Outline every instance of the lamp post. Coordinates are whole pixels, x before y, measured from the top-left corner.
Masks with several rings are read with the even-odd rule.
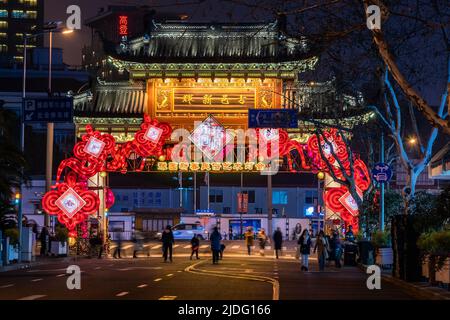
[[[23,101],[26,97],[26,83],[27,61],[27,47],[28,39],[34,38],[38,36],[50,33],[49,54],[49,90],[51,90],[51,63],[52,41],[52,32],[56,32],[64,34],[68,34],[74,31],[69,29],[65,30],[58,29],[58,23],[53,23],[48,25],[45,29],[45,31],[24,36],[24,45],[23,68],[22,91],[22,95]],[[51,164],[53,156],[53,123],[50,124],[52,125],[47,127],[48,131],[47,140],[47,154],[46,177],[46,183],[48,183],[47,175],[48,171],[47,169],[50,167],[50,183],[46,187],[46,191],[48,191],[50,187],[51,183]],[[22,243],[22,217],[23,219],[22,205],[20,205],[18,209],[19,235],[19,256],[18,260],[21,261]],[[24,155],[25,152],[25,125],[23,117],[23,107],[22,109],[21,134],[21,150]],[[45,214],[45,225],[48,226],[47,212]],[[48,153],[50,148],[51,150],[51,158]],[[22,190],[22,182],[20,188],[20,194]],[[50,160],[50,166],[47,164]],[[51,142],[49,137],[51,134]],[[23,167],[22,169],[22,176],[23,174]],[[49,146],[49,141],[50,143],[51,148]],[[51,128],[51,131],[48,129]]]

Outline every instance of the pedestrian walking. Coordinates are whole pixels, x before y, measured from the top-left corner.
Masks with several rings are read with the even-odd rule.
[[[214,227],[213,231],[210,236],[211,246],[212,253],[213,257],[213,264],[218,264],[221,247],[221,243],[222,237],[217,227]]]
[[[301,270],[304,271],[308,271],[309,265],[309,258],[311,247],[311,240],[309,232],[306,228],[304,230],[298,241],[299,248],[299,252],[301,256]]]
[[[277,227],[277,228],[273,235],[274,245],[274,246],[276,257],[277,260],[279,257],[279,251],[281,254],[283,238],[282,233],[280,227]]]
[[[162,246],[163,250],[163,254],[164,262],[168,262],[167,261],[169,257],[170,262],[173,262],[172,257],[174,238],[171,226],[169,224],[165,229],[162,234],[161,240],[163,244]]]
[[[199,257],[198,253],[199,249],[200,241],[197,235],[198,234],[194,234],[194,235],[191,240],[191,252],[190,259],[191,261],[194,254],[196,255],[196,259],[199,259]]]
[[[46,256],[47,254],[49,239],[49,233],[47,227],[44,226],[41,231],[39,238],[41,243],[40,254],[42,256]]]
[[[223,253],[226,247],[226,245],[222,243],[220,249],[220,260],[224,259],[223,258]]]
[[[133,258],[137,258],[137,254],[139,251],[143,252],[144,250],[144,238],[142,234],[138,231],[135,231],[133,234],[134,249],[133,252]],[[149,252],[147,252],[147,256],[149,256]]]
[[[261,229],[258,235],[259,244],[260,250],[260,255],[263,256],[265,255],[265,252],[264,252],[266,244],[267,244],[268,240],[268,238],[266,234],[264,229]]]
[[[328,257],[328,251],[329,245],[327,240],[324,234],[323,230],[321,230],[318,235],[314,249],[314,253],[317,251],[319,266],[319,271],[323,271],[325,267],[325,262]]]
[[[342,244],[341,239],[340,241],[339,235],[338,233],[334,233],[333,237],[334,247],[334,253],[335,267],[340,268],[341,268],[341,259],[343,251]]]
[[[117,256],[120,260],[121,256],[122,240],[122,232],[120,231],[114,233],[118,235],[117,236],[116,243],[117,245],[113,254],[113,258],[117,258]]]
[[[254,235],[252,230],[250,226],[244,234],[246,244],[248,253],[248,255],[251,255],[251,249],[253,245],[254,241]]]

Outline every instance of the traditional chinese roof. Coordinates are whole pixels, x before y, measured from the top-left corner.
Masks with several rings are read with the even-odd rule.
[[[240,63],[266,63],[296,61],[311,57],[310,49],[305,39],[298,39],[288,38],[280,28],[278,22],[268,23],[223,24],[211,23],[195,23],[179,21],[173,22],[154,22],[152,27],[148,34],[130,40],[128,45],[120,45],[113,48],[111,43],[108,52],[114,57],[128,61],[148,63],[225,63],[229,62]]]
[[[85,92],[74,97],[74,107],[76,116],[119,117],[141,116],[145,112],[147,105],[147,96],[145,84],[140,82],[135,83],[125,82],[107,82],[109,83],[99,82],[96,86],[92,93],[91,91]]]

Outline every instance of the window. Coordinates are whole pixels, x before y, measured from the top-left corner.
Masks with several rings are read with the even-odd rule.
[[[0,33],[0,39],[6,39],[7,38],[7,34],[5,33]]]
[[[287,204],[288,202],[288,196],[286,191],[273,191],[272,194],[272,204]]]
[[[8,16],[8,11],[6,10],[0,10],[0,18],[7,18]]]
[[[5,44],[0,44],[0,53],[3,53],[8,51],[8,46]]]
[[[117,202],[121,201],[121,199],[120,195],[116,195],[115,198],[115,199]]]
[[[155,205],[160,206],[161,206],[162,203],[161,198],[162,195],[161,192],[156,192],[155,197]]]
[[[13,57],[14,61],[19,62],[23,62],[23,56],[15,56]]]
[[[129,201],[129,196],[128,195],[124,195],[122,199],[124,200],[122,201]]]
[[[13,10],[12,13],[12,18],[21,19],[36,19],[37,17],[37,12],[35,11],[29,11],[17,10]]]
[[[148,195],[148,203],[149,205],[153,205],[154,203],[153,192],[149,192]]]
[[[222,203],[223,201],[223,190],[212,189],[211,191],[210,189],[209,202],[212,203]]]
[[[109,224],[109,231],[112,232],[123,232],[124,230],[124,221],[110,221]]]
[[[248,194],[248,203],[255,203],[255,191],[253,190],[246,190],[242,191],[244,194]]]
[[[20,5],[21,4],[24,4],[30,6],[36,6],[37,4],[37,0],[19,0]],[[0,4],[1,2],[3,0],[0,0]]]
[[[8,22],[4,21],[0,21],[0,29],[4,29],[8,28]]]
[[[307,190],[305,193],[305,203],[308,204],[313,204],[317,203],[318,197],[318,195],[317,190]]]

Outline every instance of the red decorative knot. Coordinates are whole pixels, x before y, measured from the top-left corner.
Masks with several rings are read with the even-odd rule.
[[[59,183],[55,190],[47,192],[43,198],[42,203],[43,208],[48,214],[57,216],[59,222],[65,225],[71,233],[76,227],[76,225],[84,221],[92,214],[96,213],[99,207],[100,201],[98,196],[95,192],[88,190],[85,183],[76,181],[77,178],[73,171],[66,176],[66,181],[63,183]]]

